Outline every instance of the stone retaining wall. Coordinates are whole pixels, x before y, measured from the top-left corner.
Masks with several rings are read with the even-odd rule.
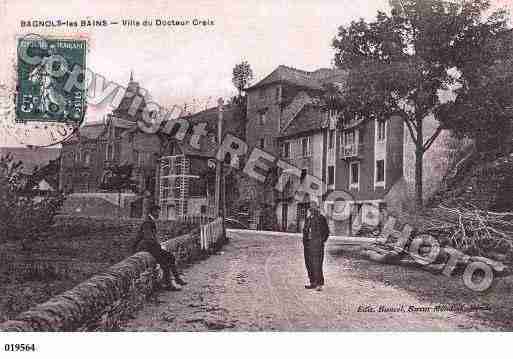
[[[0,331],[90,331],[97,330],[102,331],[117,330],[120,322],[126,319],[143,305],[153,290],[160,276],[155,260],[148,252],[140,252],[126,259],[71,289],[21,314],[13,320],[0,323]],[[200,230],[196,229],[190,233],[162,243],[163,248],[175,253],[179,265],[193,261],[201,257],[203,253],[200,248]]]

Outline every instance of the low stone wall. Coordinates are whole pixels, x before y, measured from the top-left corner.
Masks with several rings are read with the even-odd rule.
[[[117,330],[120,323],[141,308],[153,290],[160,277],[154,258],[148,252],[140,252],[130,257],[71,289],[21,314],[13,320],[0,323],[0,331],[92,331],[97,330],[102,331]],[[200,248],[200,229],[195,229],[190,233],[162,243],[164,249],[174,252],[179,266],[202,257],[203,253]]]

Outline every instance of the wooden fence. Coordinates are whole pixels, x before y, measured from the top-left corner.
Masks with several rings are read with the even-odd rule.
[[[214,217],[208,216],[190,216],[186,215],[184,216],[180,216],[176,217],[176,220],[184,223],[195,224],[205,225],[213,221],[214,221]]]
[[[224,229],[223,222],[222,218],[219,218],[214,221],[200,227],[201,229],[200,244],[201,250],[206,251],[211,251],[218,247],[219,241],[224,238]]]

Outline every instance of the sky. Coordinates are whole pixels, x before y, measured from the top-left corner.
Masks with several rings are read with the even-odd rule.
[[[2,26],[0,37],[0,82],[12,88],[14,81],[15,36],[32,33],[71,37],[77,35],[85,36],[89,39],[88,68],[121,85],[126,85],[132,70],[136,81],[149,92],[156,102],[165,106],[195,104],[195,110],[215,105],[218,97],[229,97],[235,93],[231,80],[233,67],[243,60],[249,61],[257,81],[282,64],[306,70],[311,70],[331,66],[334,52],[331,47],[331,41],[337,33],[337,28],[361,17],[370,20],[378,10],[387,10],[388,0],[271,0],[250,1],[232,0],[165,1],[159,0],[93,0],[83,1],[61,0],[45,1],[44,5],[40,0],[0,0],[0,22]],[[154,27],[125,27],[120,24],[101,27],[24,28],[20,26],[20,20],[53,20],[73,20],[85,19],[114,21],[131,20],[153,20]],[[155,25],[156,19],[167,20],[190,20],[197,19],[213,21],[214,25],[177,27]],[[101,109],[90,108],[87,120],[92,121],[99,119],[103,114]],[[0,146],[16,145],[16,141],[0,133]],[[511,6],[512,0],[497,0],[497,4]]]

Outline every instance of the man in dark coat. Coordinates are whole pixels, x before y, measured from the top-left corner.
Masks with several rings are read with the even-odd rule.
[[[154,205],[150,210],[150,212],[140,227],[133,248],[134,252],[146,251],[152,255],[163,270],[163,278],[164,284],[163,288],[167,290],[181,290],[170,280],[170,274],[172,273],[177,284],[182,285],[188,284],[181,279],[176,267],[176,261],[174,255],[167,251],[163,250],[157,239],[157,231],[156,218],[157,220],[160,207]]]
[[[323,267],[325,244],[329,235],[329,228],[325,217],[320,212],[315,202],[311,202],[303,229],[303,239],[305,264],[310,282],[310,284],[305,286],[306,289],[316,289],[321,292],[324,284]]]

